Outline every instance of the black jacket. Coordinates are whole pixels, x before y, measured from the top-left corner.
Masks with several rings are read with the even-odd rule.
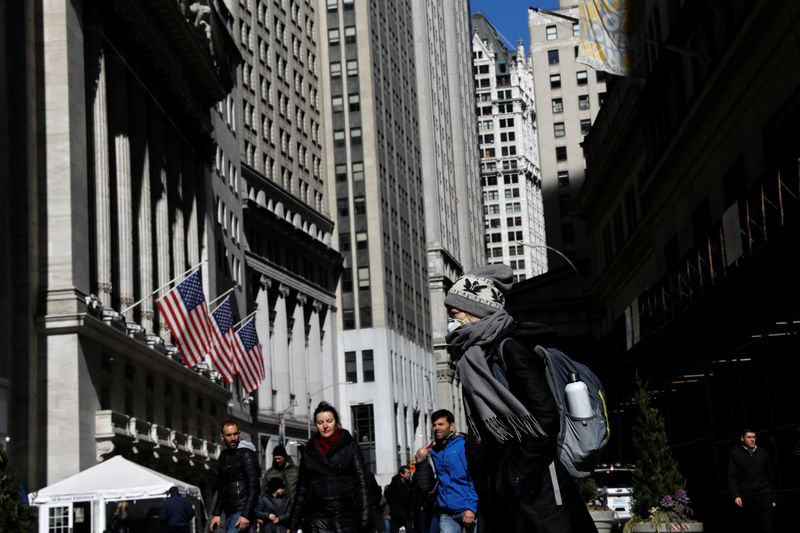
[[[189,527],[192,519],[196,513],[194,508],[187,498],[180,495],[175,495],[168,498],[161,508],[159,514],[159,519],[168,527]]]
[[[260,491],[260,470],[256,453],[247,447],[240,447],[233,450],[227,448],[222,451],[218,460],[218,495],[211,515],[218,516],[224,511],[227,516],[240,511],[244,517],[251,521],[256,517],[254,513]]]
[[[301,460],[297,491],[292,506],[290,529],[297,530],[302,521],[329,520],[334,521],[336,531],[358,529],[362,524],[370,522],[370,512],[368,495],[367,470],[360,448],[349,432],[342,430],[342,436],[331,448],[326,455],[321,454],[315,438],[306,445]]]
[[[557,531],[568,531],[572,533],[587,533],[597,531],[575,483],[558,459],[556,452],[560,421],[557,405],[549,387],[543,359],[532,350],[542,339],[536,324],[518,324],[519,329],[509,332],[511,339],[503,345],[502,359],[509,390],[540,423],[546,435],[542,438],[526,437],[520,441],[512,440],[502,444],[490,438],[483,438],[479,446],[472,438],[467,440],[466,451],[469,468],[479,496],[479,526],[484,531],[528,531],[538,533]],[[562,505],[556,506],[556,498],[549,468],[551,462],[555,465]],[[500,360],[489,357],[490,364],[499,364]],[[480,435],[490,435],[484,430]],[[494,357],[501,357],[495,350]],[[476,420],[479,430],[481,421]],[[497,339],[497,347],[502,339]]]
[[[730,491],[733,498],[740,497],[744,499],[748,497],[769,495],[774,501],[775,495],[771,460],[767,450],[757,446],[751,454],[742,444],[732,449],[729,455],[728,482]]]
[[[424,460],[416,463],[415,472],[412,478],[411,486],[412,498],[412,507],[415,512],[431,512],[434,508],[436,500],[436,494],[437,482],[432,465],[432,460],[428,458]]]
[[[276,498],[267,494],[262,494],[255,512],[256,517],[264,521],[261,531],[265,533],[285,533],[289,518],[289,505],[290,501],[288,497]],[[279,520],[278,524],[273,524],[269,519],[269,514],[275,514]]]
[[[412,514],[412,504],[411,481],[403,481],[399,473],[392,478],[390,483],[385,490],[384,495],[390,511],[390,517],[397,520],[404,520],[410,518]]]

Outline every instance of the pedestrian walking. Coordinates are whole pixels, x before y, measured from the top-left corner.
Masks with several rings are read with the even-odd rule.
[[[286,490],[285,482],[280,477],[274,477],[269,479],[265,488],[265,492],[261,494],[258,505],[255,512],[259,526],[259,533],[285,533],[289,518],[289,508],[290,502]]]
[[[437,492],[436,488],[437,483],[429,455],[429,451],[426,446],[417,450],[415,457],[415,472],[412,477],[412,504],[414,516],[414,525],[417,533],[438,533],[438,523],[434,519]]]
[[[389,507],[390,523],[389,533],[397,533],[401,527],[405,527],[406,533],[411,533],[414,531],[412,514],[411,471],[408,465],[402,465],[387,487],[384,493],[386,501]]]
[[[505,310],[505,294],[513,284],[513,271],[509,266],[497,264],[483,267],[458,278],[447,293],[445,303],[449,317],[447,341],[449,353],[454,361],[462,387],[465,411],[475,445],[468,446],[468,460],[475,477],[480,503],[480,518],[486,531],[522,531],[539,533],[561,531],[574,533],[595,532],[596,528],[580,495],[576,483],[557,458],[557,439],[560,427],[560,419],[555,400],[548,385],[543,361],[532,349],[554,333],[550,328],[535,323],[518,323]],[[501,355],[497,349],[506,338]]]
[[[368,480],[369,472],[357,443],[349,432],[341,427],[338,413],[333,406],[322,401],[313,412],[317,433],[307,444],[301,459],[297,491],[292,506],[289,532],[302,528],[304,533],[355,533],[371,525],[373,510],[370,506],[369,485]]]
[[[290,501],[294,496],[296,489],[299,471],[283,445],[279,444],[272,450],[273,461],[271,466],[265,473],[263,478],[265,483],[274,478],[280,478],[284,483],[286,496]]]
[[[475,530],[476,516],[478,509],[478,496],[467,463],[464,436],[456,432],[455,422],[453,413],[444,409],[434,411],[431,417],[434,439],[430,446],[429,451],[436,477],[435,482],[436,502],[433,521],[441,533],[471,533]],[[426,476],[417,483],[419,494],[431,494],[434,490],[434,476]],[[422,460],[417,468],[424,469],[426,460]]]
[[[773,533],[774,511],[776,504],[775,488],[772,465],[769,452],[756,444],[757,434],[750,429],[744,429],[740,437],[740,444],[734,447],[729,453],[728,485],[735,504],[741,516],[737,523],[741,527],[741,531],[764,533]]]
[[[212,511],[212,518],[209,524],[211,532],[223,525],[224,533],[237,533],[255,530],[255,509],[260,492],[258,459],[253,444],[240,439],[240,432],[238,423],[232,420],[226,420],[221,426],[221,438],[224,448],[219,457],[218,462],[217,498]],[[224,526],[222,520],[223,512],[226,518]]]
[[[195,516],[196,512],[189,500],[180,494],[178,487],[174,486],[169,489],[169,497],[162,506],[159,513],[159,518],[166,528],[168,533],[190,533],[192,520]]]

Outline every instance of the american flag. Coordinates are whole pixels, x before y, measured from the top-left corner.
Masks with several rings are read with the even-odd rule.
[[[230,298],[229,296],[212,312],[211,329],[212,337],[211,356],[211,360],[214,366],[227,383],[231,383],[235,374],[235,370],[233,361],[232,350],[227,334],[232,331],[233,326],[232,309]]]
[[[160,312],[168,327],[186,365],[190,368],[199,363],[204,361],[205,355],[209,352],[211,327],[207,305],[203,291],[201,274],[199,270],[193,273],[176,286],[156,302]]]
[[[231,338],[233,347],[236,370],[240,377],[244,391],[248,393],[258,388],[265,375],[261,345],[259,341],[255,326],[255,317],[251,317]]]

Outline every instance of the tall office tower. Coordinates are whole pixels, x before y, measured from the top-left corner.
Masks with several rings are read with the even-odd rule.
[[[391,0],[384,2],[356,2],[352,0],[328,0],[320,3],[321,48],[320,63],[326,169],[335,178],[329,181],[329,194],[336,225],[334,241],[344,256],[344,268],[337,297],[340,329],[338,343],[340,358],[335,374],[340,394],[339,406],[344,426],[351,428],[380,480],[386,483],[400,463],[407,463],[428,430],[428,412],[432,407],[435,373],[431,342],[431,311],[427,272],[424,200],[421,166],[411,0]]]
[[[443,302],[447,291],[458,276],[484,262],[483,233],[474,97],[472,89],[471,40],[469,4],[466,0],[426,0],[412,3],[415,40],[415,51],[420,130],[420,154],[425,206],[428,273],[431,308],[431,327],[437,371],[437,406],[450,409],[462,420],[462,406],[456,377],[445,343],[447,318]]]
[[[0,177],[4,194],[0,202],[0,299],[3,303],[0,331],[0,429],[12,463],[29,490],[36,491],[118,454],[202,487],[209,496],[218,449],[219,418],[225,417],[232,394],[202,363],[187,369],[173,345],[154,300],[192,267],[202,268],[206,294],[214,294],[214,244],[209,226],[211,168],[214,158],[211,111],[232,90],[239,54],[229,32],[231,15],[221,2],[179,4],[172,0],[122,3],[97,0],[5,3],[0,4],[0,25],[4,46],[0,46],[0,119]],[[82,514],[85,528],[96,526],[105,512],[90,502],[64,502],[41,511],[65,519]]]
[[[577,55],[579,27],[577,2],[573,0],[561,0],[559,10],[549,12],[530,7],[528,12],[537,119],[539,124],[539,139],[547,237],[547,244],[573,260],[587,258],[586,232],[584,223],[570,212],[571,206],[583,183],[585,172],[585,160],[581,144],[599,110],[605,95],[605,74],[575,61]],[[550,253],[550,265],[563,265],[563,260],[556,254]]]
[[[237,73],[238,82],[233,104],[237,117],[233,123],[238,141],[239,177],[235,166],[226,182],[237,201],[230,218],[223,214],[222,221],[226,240],[242,247],[245,264],[245,313],[255,312],[256,328],[263,345],[267,379],[254,393],[242,395],[236,412],[245,420],[253,419],[260,451],[270,460],[271,449],[281,441],[294,454],[294,444],[309,438],[309,404],[337,382],[334,374],[336,313],[335,288],[341,268],[341,255],[332,248],[333,221],[327,216],[326,192],[322,162],[321,125],[319,102],[317,6],[314,2],[295,0],[229,0],[236,23],[234,33],[243,60]],[[218,197],[231,197],[229,190]]]
[[[480,12],[473,16],[474,33],[472,43],[474,85],[477,97],[478,140],[480,148],[480,169],[482,186],[486,255],[489,263],[507,263],[513,268],[516,282],[547,272],[547,256],[545,247],[545,231],[534,93],[532,73],[521,40],[515,53],[509,51],[496,29]]]

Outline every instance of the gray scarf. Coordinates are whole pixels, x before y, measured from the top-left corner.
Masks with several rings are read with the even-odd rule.
[[[493,355],[497,341],[503,338],[515,325],[515,321],[503,310],[499,310],[477,322],[468,323],[452,332],[447,338],[450,352],[456,359],[456,368],[462,385],[465,398],[465,408],[468,421],[478,442],[482,439],[474,422],[476,416],[494,439],[501,443],[514,439],[521,441],[524,436],[543,437],[545,433],[537,420],[509,390],[504,372],[496,366],[491,370],[486,358]]]

